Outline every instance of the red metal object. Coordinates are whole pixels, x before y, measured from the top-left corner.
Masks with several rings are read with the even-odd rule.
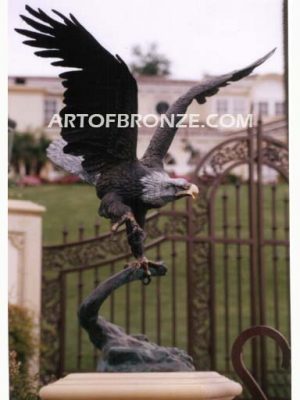
[[[236,339],[232,347],[231,357],[234,369],[248,390],[255,400],[267,400],[269,399],[253,376],[247,368],[243,359],[243,347],[247,341],[257,336],[264,338],[269,337],[273,339],[281,350],[282,354],[282,368],[287,369],[290,367],[291,354],[291,350],[288,342],[282,334],[277,330],[268,326],[256,326],[247,329],[240,333],[240,334]]]

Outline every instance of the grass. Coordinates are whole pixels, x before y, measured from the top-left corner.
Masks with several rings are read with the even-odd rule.
[[[215,317],[216,325],[216,353],[217,369],[221,371],[227,369],[229,365],[228,353],[235,338],[242,329],[251,326],[250,315],[250,300],[249,245],[215,244],[215,283],[216,303]],[[30,200],[43,205],[47,208],[43,221],[44,244],[54,244],[61,243],[61,231],[65,225],[70,230],[69,240],[76,240],[78,224],[85,222],[85,236],[93,236],[93,225],[98,218],[97,213],[99,202],[92,187],[84,185],[71,185],[67,186],[49,185],[40,187],[14,188],[9,189],[9,197]],[[174,251],[170,242],[165,242],[160,249],[162,256],[169,268],[168,276],[151,284],[146,290],[147,313],[146,318],[146,333],[151,340],[160,341],[165,345],[172,345],[172,271],[176,277],[176,345],[185,349],[187,341],[187,316],[186,245],[182,242],[175,242],[176,258],[171,258]],[[288,254],[284,246],[277,246],[275,250],[270,245],[264,245],[264,252],[266,283],[265,288],[267,324],[278,328],[285,336],[289,337],[289,303]],[[81,369],[86,370],[94,368],[93,352],[86,334],[78,330],[78,325],[75,317],[78,301],[79,273],[67,275],[66,356],[66,367],[68,371],[77,369],[77,344],[82,334],[82,352]],[[288,187],[281,183],[276,190],[276,198],[272,197],[273,189],[267,184],[264,188],[264,199],[263,204],[264,216],[263,223],[265,239],[271,239],[275,233],[276,238],[282,240],[286,238],[287,228],[286,200],[288,193]],[[142,290],[140,282],[134,282],[127,288],[120,288],[114,297],[114,321],[124,327],[128,327],[131,332],[141,332],[141,312]],[[215,236],[220,237],[237,237],[237,193],[234,186],[223,186],[217,192],[214,211],[215,215]],[[249,230],[247,188],[242,186],[239,199],[240,209],[241,238],[247,238]],[[83,296],[87,295],[93,286],[95,278],[95,270],[81,272]],[[277,353],[273,344],[268,342],[268,357],[270,368],[275,369]],[[100,269],[101,281],[111,274],[111,264]],[[111,318],[111,304],[109,300],[104,306],[102,312],[105,317]],[[101,219],[101,231],[106,232],[109,228],[109,221]],[[160,319],[161,329],[159,336],[157,310],[159,304],[161,311]],[[115,263],[115,272],[123,267],[122,263]],[[178,202],[178,209],[184,209],[186,203]],[[245,358],[248,364],[250,351],[248,347]],[[148,254],[149,258],[156,258],[156,253]],[[126,319],[126,309],[130,310]],[[277,290],[277,298],[273,295]]]
[[[45,206],[47,210],[43,218],[43,241],[45,245],[62,243],[62,232],[65,226],[69,229],[69,241],[77,240],[78,234],[78,226],[84,222],[86,236],[92,236],[94,223],[99,220],[97,212],[100,202],[97,198],[94,187],[83,184],[75,185],[43,185],[36,187],[14,187],[9,189],[9,197],[22,200],[29,200]],[[107,220],[101,219],[102,229],[107,230],[109,224]]]

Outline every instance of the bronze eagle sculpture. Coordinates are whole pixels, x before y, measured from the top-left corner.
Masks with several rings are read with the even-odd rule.
[[[138,126],[121,127],[116,123],[95,128],[86,122],[78,121],[71,126],[61,128],[61,138],[53,141],[47,150],[48,156],[54,163],[71,173],[79,176],[96,187],[97,195],[101,201],[99,215],[108,218],[113,222],[112,230],[116,231],[121,225],[125,223],[129,246],[135,259],[134,266],[143,268],[149,275],[149,262],[144,254],[144,226],[146,213],[149,209],[161,207],[167,203],[185,196],[195,196],[199,193],[197,186],[182,178],[171,178],[164,170],[163,162],[177,130],[176,124],[165,124],[157,128],[142,159],[137,159],[137,148]],[[118,55],[114,56],[105,49],[80,23],[72,14],[68,17],[53,9],[59,20],[53,19],[40,9],[35,10],[27,5],[26,9],[32,17],[21,15],[22,19],[34,30],[16,29],[17,32],[29,38],[23,42],[27,45],[43,49],[35,52],[36,56],[60,59],[51,65],[72,68],[59,76],[65,89],[64,96],[64,106],[60,112],[60,116],[100,113],[104,115],[113,114],[137,115],[138,107],[137,97],[138,93],[137,82],[125,63]],[[175,101],[166,112],[166,116],[174,116],[177,121],[194,99],[200,104],[206,103],[206,97],[213,96],[221,88],[248,75],[274,53],[275,49],[247,67],[216,77],[210,78],[193,87]]]

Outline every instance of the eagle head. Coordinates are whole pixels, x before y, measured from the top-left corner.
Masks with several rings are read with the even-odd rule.
[[[198,187],[196,185],[189,182],[183,178],[171,178],[167,173],[163,172],[159,172],[155,171],[150,174],[148,174],[141,179],[142,187],[142,200],[146,203],[153,206],[158,207],[162,206],[169,202],[173,201],[186,196],[190,196],[194,198],[198,195],[199,191]]]

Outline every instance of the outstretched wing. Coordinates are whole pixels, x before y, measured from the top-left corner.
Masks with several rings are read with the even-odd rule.
[[[26,5],[26,9],[35,19],[21,15],[22,19],[35,30],[16,29],[17,32],[30,38],[23,43],[31,46],[44,49],[34,53],[41,57],[59,58],[52,65],[72,68],[72,70],[58,75],[63,79],[62,83],[65,88],[64,97],[65,106],[60,112],[63,122],[66,114],[88,114],[84,117],[79,117],[73,122],[74,127],[63,127],[61,133],[67,144],[64,148],[64,153],[83,157],[82,165],[86,172],[94,174],[99,173],[125,160],[131,160],[136,159],[137,127],[118,128],[116,123],[111,123],[109,127],[92,127],[87,117],[93,114],[100,114],[104,117],[108,114],[137,114],[137,85],[127,66],[119,56],[115,57],[99,44],[96,40],[70,13],[70,19],[55,10],[52,11],[60,17],[61,22],[51,18],[40,9],[35,10]],[[99,124],[99,117],[95,117],[92,121],[93,125]]]
[[[193,87],[170,106],[165,115],[169,118],[170,122],[172,114],[176,123],[176,116],[176,115],[185,113],[187,108],[195,98],[199,104],[203,104],[206,102],[206,98],[212,96],[218,92],[220,88],[228,85],[232,81],[236,81],[248,75],[258,66],[264,62],[274,53],[275,49],[274,49],[266,55],[250,65],[242,69],[220,76],[211,78]],[[166,124],[166,126],[159,127],[154,134],[146,151],[142,159],[143,163],[148,166],[162,166],[164,157],[165,157],[177,130],[175,124],[171,127]]]

